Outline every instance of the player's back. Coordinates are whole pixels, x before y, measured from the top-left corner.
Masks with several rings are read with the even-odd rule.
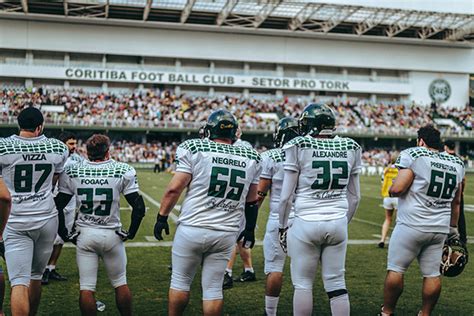
[[[423,147],[414,147],[402,151],[396,162],[396,166],[401,169],[408,168],[412,170],[414,174],[414,180],[407,193],[399,197],[399,212],[397,218],[397,223],[402,223],[406,225],[411,226],[421,231],[447,233],[449,230],[449,224],[451,212],[451,203],[459,184],[462,180],[464,176],[464,164],[458,157],[443,153],[436,152]]]
[[[309,136],[298,136],[284,146],[285,156],[285,169],[299,172],[295,201],[295,216],[309,221],[328,220],[338,219],[346,216],[348,208],[347,195],[347,187],[351,174],[359,173],[361,168],[361,148],[355,141],[349,138],[336,137],[332,138],[316,138]]]
[[[260,177],[271,180],[270,205],[270,217],[278,219],[278,211],[284,176],[283,161],[284,163],[284,153],[281,148],[276,148],[265,151],[261,154],[262,160],[262,172]]]
[[[70,165],[66,169],[60,180],[60,192],[76,196],[76,201],[79,211],[76,225],[80,227],[91,227],[112,229],[121,228],[120,215],[120,194],[126,195],[138,191],[138,185],[134,168],[125,163],[117,162],[111,159],[106,161],[98,162],[91,162],[85,159],[83,162]]]
[[[251,184],[258,184],[261,167],[260,163],[261,157],[256,151],[250,148],[242,147],[219,143],[205,139],[194,139],[183,142],[177,149],[177,172],[183,172],[192,174],[192,179],[182,206],[179,223],[190,226],[194,226],[217,230],[232,231],[238,231],[240,219],[243,214],[246,198]]]
[[[54,173],[62,173],[68,153],[66,145],[56,139],[48,138],[43,135],[38,137],[28,138],[13,135],[7,138],[0,139],[0,161],[2,176],[12,196],[12,204],[11,213],[8,223],[9,226],[20,230],[29,230],[38,228],[43,224],[45,220],[55,217],[57,214],[52,194]]]

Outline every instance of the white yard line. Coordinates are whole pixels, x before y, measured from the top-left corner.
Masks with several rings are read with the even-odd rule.
[[[140,190],[140,194],[142,195],[149,201],[157,207],[160,208],[161,204],[157,201],[151,197],[151,196]],[[176,223],[178,219],[178,216],[172,212],[169,215],[170,218]],[[178,205],[174,208],[178,210],[177,206],[178,207],[180,208],[180,206]]]

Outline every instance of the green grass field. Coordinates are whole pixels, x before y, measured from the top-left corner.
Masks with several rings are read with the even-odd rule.
[[[349,224],[349,239],[354,240],[367,240],[375,243],[366,245],[349,244],[346,265],[346,279],[351,301],[352,315],[376,315],[382,302],[383,284],[385,273],[387,249],[377,249],[375,242],[379,238],[373,235],[380,234],[380,225],[385,217],[381,205],[379,177],[363,177],[361,181],[362,201],[353,221]],[[170,274],[167,268],[171,261],[170,255],[171,247],[157,247],[158,242],[150,242],[158,207],[146,199],[149,210],[138,234],[133,243],[128,241],[128,281],[134,296],[134,312],[138,315],[165,315],[167,310],[167,295],[170,278]],[[59,271],[68,278],[68,282],[52,282],[44,288],[40,311],[40,315],[79,315],[78,302],[79,286],[74,247],[69,247],[64,249],[58,265]],[[224,315],[262,315],[264,310],[264,293],[263,252],[261,246],[256,246],[253,251],[253,259],[258,281],[251,283],[234,284],[234,288],[224,291],[225,300]],[[474,264],[471,263],[460,277],[443,279],[443,291],[434,315],[474,315]],[[398,305],[397,315],[416,315],[421,303],[421,276],[416,261],[406,274],[405,289]],[[159,201],[171,176],[167,174],[156,175],[151,172],[141,171],[139,177],[141,190],[155,200]],[[105,272],[101,267],[97,291],[97,298],[106,304],[106,309],[101,315],[117,315],[113,293]],[[329,304],[319,274],[315,280],[314,299],[314,315],[330,315]],[[289,263],[285,270],[285,280],[279,306],[279,315],[291,315],[293,290],[290,282]],[[192,288],[190,303],[186,311],[187,315],[201,315],[201,302],[200,275],[197,275]],[[262,239],[268,212],[268,200],[261,210],[258,221],[257,239]],[[474,206],[474,186],[468,186],[465,195],[465,204]],[[473,236],[474,218],[472,206],[470,212],[466,212],[468,228]],[[123,210],[122,215],[124,226],[128,228],[130,212]],[[134,242],[149,242],[147,247],[132,247]],[[7,289],[5,309],[9,314],[9,292]],[[234,268],[234,273],[239,273],[241,268],[240,258]],[[175,228],[171,221],[172,229],[171,236],[165,236],[166,241],[171,241]],[[474,176],[468,176],[468,183],[474,182]],[[471,243],[468,247],[472,253],[474,249]]]

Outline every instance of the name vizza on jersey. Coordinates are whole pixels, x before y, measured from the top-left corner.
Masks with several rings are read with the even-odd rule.
[[[22,154],[22,157],[24,161],[38,161],[47,160],[46,155],[44,154]]]

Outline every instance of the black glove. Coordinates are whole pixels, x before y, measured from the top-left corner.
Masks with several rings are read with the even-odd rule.
[[[67,237],[68,241],[70,241],[75,245],[77,245],[77,239],[80,234],[80,231],[72,231]]]
[[[242,231],[237,240],[238,241],[242,240],[242,246],[245,248],[249,249],[253,248],[253,247],[255,243],[255,237],[254,230],[250,230],[244,229],[246,230]]]
[[[287,253],[287,235],[288,227],[281,229],[280,227],[279,232],[279,239],[280,245],[284,252]]]
[[[60,227],[62,226],[58,227],[58,234],[64,242],[68,242],[70,240],[68,239],[69,233],[66,227]]]
[[[116,234],[120,237],[123,242],[127,241],[129,239],[134,239],[132,238],[134,237],[130,238],[130,237],[128,232],[122,229],[118,230],[120,231],[115,231]]]
[[[0,255],[5,261],[5,248],[3,239],[1,240],[0,241]]]
[[[158,214],[157,220],[154,227],[154,235],[157,240],[163,240],[162,231],[165,230],[166,235],[169,235],[169,226],[167,220],[168,220],[168,216],[162,216]]]

